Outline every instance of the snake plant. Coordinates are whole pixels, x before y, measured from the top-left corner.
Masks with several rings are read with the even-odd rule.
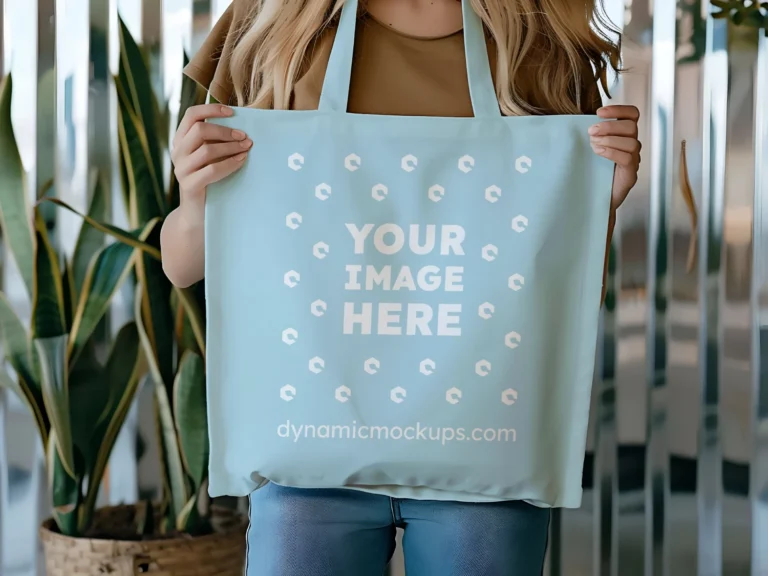
[[[155,226],[137,243],[141,251],[136,260],[135,318],[138,332],[147,360],[154,391],[156,424],[162,464],[163,490],[162,513],[156,526],[145,518],[144,531],[203,533],[210,529],[208,500],[206,496],[208,469],[208,439],[205,376],[204,300],[201,286],[183,290],[173,287],[164,274],[160,260],[159,241],[160,226]],[[179,204],[178,185],[172,174],[168,183],[164,183],[164,159],[167,153],[167,116],[154,93],[146,56],[120,21],[120,66],[115,81],[118,98],[118,130],[122,184],[131,229],[145,229],[150,223],[161,221]],[[190,105],[203,103],[205,94],[193,81],[185,78],[182,85],[179,118]],[[131,235],[81,214],[89,224],[123,242],[135,240]],[[68,205],[54,201],[65,208],[72,210]]]
[[[0,369],[0,384],[14,391],[29,406],[45,451],[50,493],[56,525],[63,534],[76,536],[87,533],[92,520],[98,493],[116,437],[124,421],[144,369],[137,325],[132,322],[122,327],[105,359],[93,334],[109,307],[110,300],[133,268],[140,252],[135,247],[152,233],[158,222],[148,221],[137,233],[125,234],[125,243],[105,244],[103,233],[88,226],[81,227],[73,256],[67,260],[55,250],[39,208],[30,206],[30,193],[11,124],[12,79],[9,75],[0,86],[0,222],[8,251],[17,265],[32,306],[31,325],[25,326],[6,295],[0,292],[0,330],[5,361]],[[105,190],[98,178],[94,178],[88,214],[93,218],[102,216],[106,206]],[[8,364],[13,370],[13,376],[5,369]]]
[[[741,25],[756,28],[762,28],[768,30],[768,2],[759,0],[710,0],[711,5],[719,10],[713,13],[713,18],[728,18],[736,25]]]

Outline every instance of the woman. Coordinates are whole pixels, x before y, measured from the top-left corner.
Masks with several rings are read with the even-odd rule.
[[[540,575],[547,542],[549,510],[518,501],[490,501],[461,494],[444,494],[442,501],[420,498],[419,486],[363,491],[340,486],[336,489],[297,489],[268,484],[251,495],[248,576],[358,576],[382,574],[393,551],[396,526],[404,528],[404,552],[408,576],[469,576]],[[598,81],[605,83],[609,68],[618,69],[619,48],[600,32],[595,0],[473,0],[472,4],[485,23],[499,106],[505,115],[552,114],[592,114],[617,120],[597,123],[589,129],[593,150],[616,163],[608,244],[616,210],[636,181],[641,149],[637,137],[638,110],[624,105],[601,108]],[[235,0],[186,71],[222,103],[262,108],[316,110],[342,0]],[[472,116],[463,45],[461,3],[454,0],[368,0],[358,22],[349,103],[349,112],[410,116]],[[230,107],[210,104],[189,109],[174,140],[173,158],[181,189],[181,206],[166,219],[162,232],[163,263],[168,277],[180,287],[202,280],[204,269],[204,207],[206,186],[239,170],[257,134],[248,135],[206,122],[208,118],[232,115]]]

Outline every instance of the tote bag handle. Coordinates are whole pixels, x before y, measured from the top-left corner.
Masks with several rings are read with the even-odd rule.
[[[465,50],[468,80],[474,115],[477,118],[499,118],[501,115],[492,78],[482,22],[471,6],[470,0],[462,0]],[[319,112],[347,113],[354,46],[358,0],[346,0],[342,8],[339,24],[327,68],[319,105]]]

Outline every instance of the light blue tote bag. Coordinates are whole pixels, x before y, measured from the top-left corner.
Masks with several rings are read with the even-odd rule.
[[[247,495],[265,479],[295,487],[350,487],[471,500],[523,499],[547,506],[579,507],[600,301],[613,165],[592,152],[587,129],[598,120],[595,116],[502,117],[495,95],[481,21],[464,0],[464,37],[474,118],[398,117],[347,114],[357,6],[356,0],[346,0],[317,111],[274,111],[242,109],[219,123],[246,131],[255,141],[243,170],[208,190],[206,216],[207,357],[210,440],[210,494]]]

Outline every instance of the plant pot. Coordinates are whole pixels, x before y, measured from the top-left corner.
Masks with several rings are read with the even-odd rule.
[[[117,576],[134,576],[145,573],[157,576],[243,576],[246,548],[246,521],[233,511],[218,509],[214,514],[215,533],[198,537],[185,536],[138,540],[116,540],[93,538],[77,538],[61,535],[52,519],[45,521],[40,530],[45,556],[47,576],[96,576],[106,574]],[[95,533],[132,534],[137,509],[133,506],[117,506],[104,508],[97,511],[94,518]]]

